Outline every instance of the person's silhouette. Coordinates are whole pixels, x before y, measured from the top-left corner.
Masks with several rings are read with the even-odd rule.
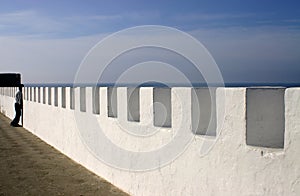
[[[19,125],[19,121],[20,121],[21,114],[23,107],[23,102],[22,89],[23,85],[20,85],[19,87],[19,91],[17,92],[15,100],[16,100],[15,105],[15,113],[16,111],[15,117],[11,123],[10,125],[15,127],[19,127],[22,125]]]

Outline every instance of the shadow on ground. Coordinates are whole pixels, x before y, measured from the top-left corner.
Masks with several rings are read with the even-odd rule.
[[[101,195],[105,196],[122,195],[128,195],[108,182],[92,173],[80,165],[76,163],[23,128],[19,127],[9,127],[10,120],[1,114],[0,115],[0,195]]]

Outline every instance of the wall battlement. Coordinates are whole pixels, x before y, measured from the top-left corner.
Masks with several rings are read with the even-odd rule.
[[[300,160],[299,156],[300,148],[300,88],[189,88],[185,87],[163,88],[142,87],[136,89],[124,87],[75,87],[25,87],[23,92],[24,98],[24,127],[71,158],[112,183],[133,195],[193,195],[206,194],[261,195],[265,194],[286,195],[296,195],[300,193]],[[177,132],[184,131],[189,134],[192,138],[186,148],[179,152],[178,157],[167,164],[161,164],[159,168],[155,168],[142,172],[129,171],[108,166],[103,160],[93,156],[80,137],[80,126],[86,122],[85,129],[96,129],[87,118],[94,118],[100,125],[105,135],[113,142],[125,149],[137,152],[151,151],[172,142]],[[9,87],[0,89],[0,111],[11,119],[14,115],[14,97],[18,88]],[[202,147],[209,143],[212,145],[208,150]],[[91,141],[97,143],[97,138]],[[203,149],[208,151],[203,154]],[[129,161],[133,157],[127,157]]]

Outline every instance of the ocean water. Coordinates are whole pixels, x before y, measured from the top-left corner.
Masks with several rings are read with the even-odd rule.
[[[148,82],[143,84],[125,83],[120,84],[112,83],[99,83],[95,84],[87,83],[82,84],[64,83],[28,83],[23,85],[26,87],[83,87],[88,86],[109,87],[160,87],[211,87],[287,87],[285,88],[292,87],[300,87],[300,83],[279,83],[281,82],[275,83],[261,83],[263,82],[257,83],[253,82],[245,83],[234,83],[214,84],[198,83],[186,84],[176,83],[166,84],[154,82]]]

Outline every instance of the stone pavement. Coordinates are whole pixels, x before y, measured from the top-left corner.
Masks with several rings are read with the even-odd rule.
[[[92,173],[85,168],[73,161],[26,130],[21,127],[11,127],[9,124],[11,120],[0,114],[0,196],[5,195],[101,195],[105,196],[116,195],[128,195],[108,182]]]

